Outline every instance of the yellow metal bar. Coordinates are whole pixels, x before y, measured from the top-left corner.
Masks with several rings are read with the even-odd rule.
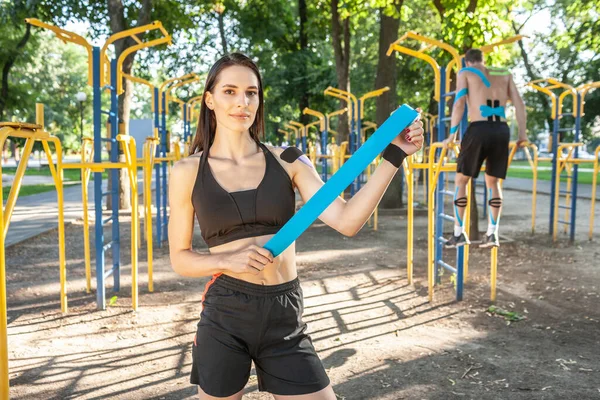
[[[319,118],[320,130],[320,131],[324,131],[325,129],[325,115],[322,113],[318,111],[305,107],[303,111],[303,114],[307,115],[311,115],[316,117]]]
[[[534,89],[547,95],[551,98],[552,106],[551,113],[551,117],[552,119],[556,119],[556,104],[557,98],[556,100],[556,95],[552,92],[546,87],[542,87],[537,84],[538,81],[532,81],[525,85]]]
[[[0,189],[0,398],[5,399],[9,399],[9,374],[8,351],[7,316],[6,276],[5,238],[4,231],[4,212],[3,191]],[[10,127],[0,127],[0,149],[3,149],[6,139],[14,129]],[[2,176],[2,164],[0,161],[0,181]]]
[[[306,136],[306,132],[305,125],[301,123],[294,121],[289,121],[289,125],[290,124],[297,127],[301,135],[301,137],[305,137]]]
[[[131,37],[140,33],[156,30],[158,30],[162,33],[163,37],[148,42],[135,45],[125,50],[119,58],[117,72],[118,75],[122,65],[121,56],[134,47],[137,50],[147,47],[158,45],[156,44],[171,43],[171,38],[167,31],[165,30],[160,21],[153,21],[152,23],[133,28],[120,32],[114,34],[109,37],[101,48],[100,52],[101,66],[100,64],[101,72],[101,86],[107,83],[102,80],[104,78],[105,72],[109,67],[107,52],[108,46],[120,39]],[[117,79],[118,83],[122,79]],[[125,56],[131,53],[129,51]]]
[[[88,185],[91,174],[90,170],[86,168],[81,168],[82,184],[82,196],[83,218],[84,228],[83,232],[84,236],[84,254],[86,278],[86,292],[91,294],[91,264],[90,249],[89,226],[88,203]],[[83,140],[81,154],[81,164],[92,163],[93,149],[93,140],[89,138],[84,138]]]
[[[490,283],[491,291],[490,298],[491,302],[496,302],[496,296],[497,274],[497,261],[498,247],[492,247],[491,252],[491,271],[490,278],[491,276]]]
[[[93,74],[92,51],[93,46],[84,38],[77,34],[43,22],[35,18],[25,18],[26,23],[52,31],[57,37],[65,43],[70,42],[82,46],[86,49],[88,56],[88,85],[93,86]]]
[[[330,86],[325,90],[324,94],[339,98],[347,101],[352,108],[355,122],[358,118],[358,104],[356,96],[349,92],[336,88]],[[350,113],[349,116],[350,118]]]
[[[483,53],[488,53],[494,50],[495,47],[497,47],[505,45],[514,43],[524,38],[528,38],[528,36],[524,35],[517,35],[488,45],[481,46],[480,49]]]
[[[407,279],[409,284],[413,285],[413,266],[414,258],[413,251],[414,241],[413,237],[414,231],[414,198],[413,200],[414,192],[414,175],[412,166],[414,157],[411,155],[405,159],[405,163],[403,165],[403,169],[406,177],[407,187],[407,203],[408,201],[407,210]]]
[[[168,114],[169,110],[169,101],[170,99],[174,99],[175,97],[171,97],[171,91],[177,88],[190,84],[194,82],[200,81],[200,77],[196,74],[195,73],[191,73],[189,78],[183,79],[179,82],[169,87],[165,90],[166,95],[165,110]]]
[[[435,78],[434,99],[439,102],[440,100],[440,89],[439,84],[441,80],[440,66],[432,57],[426,54],[420,53],[416,51],[400,45],[394,43],[390,45],[390,46],[387,52],[387,56],[391,56],[391,55],[394,50],[401,53],[420,59],[425,61],[432,66],[434,73]]]
[[[593,237],[593,228],[595,212],[596,191],[597,185],[597,177],[600,170],[600,164],[599,160],[600,154],[600,146],[598,146],[595,151],[594,156],[595,156],[594,160],[594,168],[592,182],[592,190],[591,203],[590,220],[589,234],[588,236],[591,241]]]
[[[363,107],[361,107],[360,114],[360,119],[364,118],[364,101],[369,98],[381,96],[384,93],[390,90],[390,88],[386,86],[386,87],[381,88],[370,92],[368,92],[359,98],[359,99],[363,105]]]
[[[146,80],[142,78],[136,77],[129,74],[123,73],[122,72],[122,77],[130,81],[140,84],[142,84],[150,88],[151,96],[152,100],[151,101],[151,111],[154,112],[155,95],[154,90],[155,86],[153,84]]]
[[[123,72],[122,68],[126,57],[133,53],[138,51],[142,49],[157,46],[163,44],[171,44],[171,36],[166,36],[143,43],[138,44],[130,47],[124,50],[119,56],[117,63],[117,94],[119,95],[124,92],[122,85],[123,77]]]
[[[18,196],[27,165],[26,159],[28,160],[36,140],[30,138],[26,140],[21,158],[22,162],[20,162],[15,173],[13,183],[10,190],[6,203],[4,215],[4,231],[1,233],[6,237],[10,222]]]

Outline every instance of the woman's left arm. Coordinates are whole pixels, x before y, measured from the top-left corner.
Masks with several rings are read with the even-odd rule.
[[[364,225],[379,203],[392,179],[398,170],[392,163],[384,159],[366,183],[348,202],[338,196],[333,203],[318,217],[322,221],[345,236],[354,236]],[[293,162],[293,182],[298,189],[305,204],[324,184],[317,172],[313,167],[301,162]],[[392,145],[399,146],[408,156],[421,149],[423,142],[423,123],[418,120],[405,130],[392,141]]]

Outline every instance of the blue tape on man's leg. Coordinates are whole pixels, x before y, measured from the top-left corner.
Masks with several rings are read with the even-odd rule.
[[[459,187],[456,187],[455,191],[454,200],[454,206],[455,216],[458,222],[460,227],[464,226],[463,225],[463,221],[459,215],[459,211],[456,202],[458,198],[458,195]]]
[[[412,123],[420,115],[408,105],[403,105],[392,114],[370,137],[342,166],[278,232],[275,236],[268,241],[264,246],[276,257],[292,244],[354,180],[385,148],[398,134]]]
[[[495,221],[492,212],[492,208],[490,203],[488,200],[488,211],[490,219],[490,222],[494,225],[496,225],[497,221]],[[491,200],[492,198],[492,190],[490,187],[488,190],[488,195]]]

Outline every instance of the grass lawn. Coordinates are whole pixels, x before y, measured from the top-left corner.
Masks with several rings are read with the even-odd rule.
[[[55,189],[55,185],[48,183],[50,184],[45,184],[25,185],[21,187],[19,197],[50,191]],[[77,183],[80,181],[80,170],[76,169],[63,169],[64,182],[64,186]],[[51,177],[52,175],[48,166],[39,168],[35,167],[26,168],[25,175],[32,176],[46,176]],[[2,169],[2,174],[11,175],[15,175],[16,171],[16,167],[6,167]],[[10,190],[10,186],[6,187],[3,187],[3,193],[4,199],[6,199]],[[108,175],[106,171],[102,173],[103,179],[107,179]],[[93,179],[93,176],[89,179]]]
[[[19,192],[19,198],[25,196],[41,193],[49,191],[55,191],[55,187],[54,184],[37,184],[35,185],[30,185],[22,186]],[[4,202],[7,199],[10,192],[11,186],[7,186],[2,188]],[[65,182],[64,187],[73,185],[78,182]]]
[[[509,177],[533,179],[533,172],[529,169],[521,169],[509,168],[507,175]],[[586,172],[578,171],[578,183],[585,184],[592,184],[593,172]],[[551,181],[552,170],[538,170],[538,180]],[[566,178],[561,178],[561,182],[566,182]]]

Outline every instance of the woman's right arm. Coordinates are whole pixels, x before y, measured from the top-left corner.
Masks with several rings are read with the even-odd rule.
[[[232,253],[211,254],[207,253],[202,254],[192,250],[192,243],[194,224],[194,211],[191,199],[192,191],[198,169],[198,160],[194,157],[186,157],[174,164],[169,179],[169,198],[170,214],[168,228],[168,235],[171,265],[174,271],[180,275],[190,277],[198,277],[209,276],[227,271],[238,273],[245,273],[258,274],[274,258],[267,250],[254,246]]]

